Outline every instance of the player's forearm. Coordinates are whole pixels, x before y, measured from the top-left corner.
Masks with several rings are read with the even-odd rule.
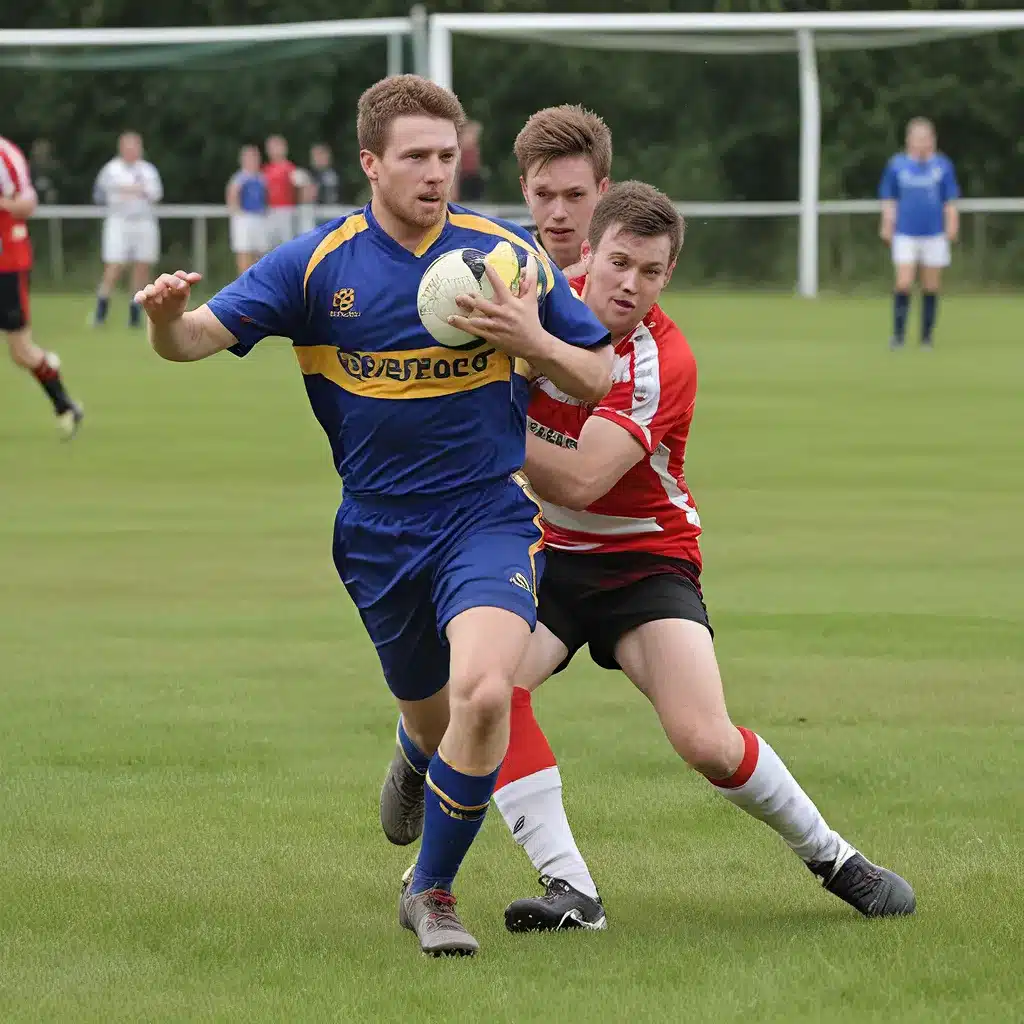
[[[528,360],[535,373],[545,376],[563,392],[590,404],[596,404],[611,388],[612,345],[607,344],[595,349],[587,349],[567,344],[545,331],[535,352],[531,352]]]
[[[32,216],[38,205],[38,200],[35,193],[22,193],[13,197],[0,200],[0,208],[8,212],[17,220],[24,220]]]
[[[944,208],[944,228],[946,236],[949,240],[954,240],[958,237],[959,229],[959,212],[957,207],[951,203],[947,203]]]
[[[180,362],[195,361],[222,351],[236,340],[222,327],[220,332],[213,331],[204,314],[206,307],[199,309],[186,312],[180,317],[169,321],[157,323],[152,320],[148,321],[148,336],[154,350],[160,357],[169,361]]]
[[[583,510],[604,494],[608,488],[601,479],[601,468],[597,461],[589,458],[577,449],[564,449],[533,435],[528,435],[526,443],[526,458],[524,469],[533,490],[544,500],[575,510]]]
[[[892,200],[883,200],[881,216],[881,226],[883,230],[891,232],[894,226],[896,217],[896,203]]]

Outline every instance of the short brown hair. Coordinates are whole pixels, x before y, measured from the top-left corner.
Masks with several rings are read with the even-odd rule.
[[[670,239],[670,259],[675,261],[683,244],[684,221],[669,198],[655,187],[633,179],[612,185],[598,201],[593,212],[588,234],[588,240],[592,249],[596,250],[602,238],[609,228],[614,225],[637,237],[650,238],[665,235]]]
[[[598,182],[610,176],[612,161],[612,139],[610,130],[601,117],[579,105],[566,104],[543,109],[533,114],[520,131],[514,143],[514,152],[523,177],[539,163],[543,167],[552,160],[567,157],[583,156],[589,161]]]
[[[357,133],[359,147],[381,156],[386,146],[391,125],[396,118],[404,116],[425,116],[451,121],[460,133],[467,119],[460,102],[454,93],[427,79],[411,73],[386,77],[364,91],[358,102]]]

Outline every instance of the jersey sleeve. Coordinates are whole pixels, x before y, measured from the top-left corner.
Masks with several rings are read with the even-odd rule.
[[[541,301],[540,316],[543,327],[550,334],[571,345],[588,348],[599,346],[610,341],[610,334],[588,307],[573,291],[563,273],[553,264],[549,264],[554,277],[553,287]]]
[[[307,246],[299,239],[280,246],[270,252],[209,300],[208,307],[238,341],[227,350],[240,357],[247,355],[258,342],[269,335],[294,339],[305,321],[305,304],[303,277],[309,254]]]
[[[951,202],[960,198],[960,189],[953,162],[947,159],[943,163],[943,176],[941,180],[940,189],[941,196],[943,203]]]
[[[146,198],[152,203],[159,203],[163,197],[163,187],[161,178],[158,171],[154,165],[146,163],[143,169],[143,182],[146,194]]]
[[[898,175],[895,160],[890,159],[886,165],[880,183],[878,193],[878,198],[882,200],[898,200]]]
[[[93,201],[98,205],[106,205],[109,186],[110,170],[111,166],[109,162],[100,169],[93,186]]]
[[[648,454],[652,454],[672,427],[689,411],[695,401],[697,382],[696,363],[688,349],[673,358],[668,345],[659,345],[652,335],[647,331],[634,338],[632,354],[617,355],[613,370],[613,386],[592,415],[607,419],[629,432],[642,446]]]

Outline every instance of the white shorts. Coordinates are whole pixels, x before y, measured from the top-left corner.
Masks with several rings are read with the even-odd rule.
[[[918,265],[931,268],[944,268],[950,264],[951,255],[949,242],[945,235],[923,236],[913,236],[897,234],[893,237],[892,248],[892,260],[895,265]]]
[[[266,224],[266,247],[268,251],[296,236],[295,207],[273,207],[268,210]]]
[[[159,258],[160,240],[159,224],[155,218],[130,218],[119,216],[111,216],[104,219],[102,234],[102,259],[105,264],[138,263],[155,264]]]
[[[267,223],[265,214],[247,212],[242,212],[231,215],[229,224],[231,251],[236,254],[261,254],[265,252],[267,247]]]
[[[304,204],[297,205],[297,228],[299,234],[304,234],[315,229],[317,225],[316,221],[315,206],[312,204]]]

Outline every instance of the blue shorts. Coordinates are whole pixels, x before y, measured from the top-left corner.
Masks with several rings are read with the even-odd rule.
[[[474,607],[500,607],[521,616],[533,630],[536,623],[536,598],[543,560],[539,505],[514,477],[475,489],[443,504],[438,498],[384,499],[345,496],[336,516],[333,551],[336,568],[377,650],[387,684],[397,698],[408,701],[428,698],[447,684],[449,672],[449,647],[445,632],[447,624],[459,613]]]

